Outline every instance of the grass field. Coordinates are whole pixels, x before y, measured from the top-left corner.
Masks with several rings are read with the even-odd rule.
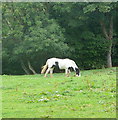
[[[82,71],[81,73],[82,77],[73,77],[73,75],[70,77],[66,77],[65,78],[64,73],[53,74],[53,78],[48,77],[44,79],[43,75],[23,75],[17,76],[7,75],[3,75],[2,78],[3,83],[2,90],[2,117],[5,118],[116,118],[116,68],[111,68],[109,69],[104,69],[92,70]]]

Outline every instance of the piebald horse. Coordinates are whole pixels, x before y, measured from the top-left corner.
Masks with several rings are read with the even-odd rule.
[[[80,77],[80,71],[78,67],[74,61],[66,58],[66,59],[52,58],[51,58],[47,60],[46,63],[42,68],[41,74],[45,73],[44,77],[47,77],[47,75],[50,71],[50,77],[52,77],[52,74],[55,67],[58,67],[60,69],[65,69],[65,72],[66,76],[69,76],[70,72],[71,68],[72,69],[76,72],[76,76]]]

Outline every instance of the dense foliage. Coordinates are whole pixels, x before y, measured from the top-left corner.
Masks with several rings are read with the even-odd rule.
[[[112,61],[113,66],[117,66],[118,61],[117,56],[118,47],[117,46],[117,37],[118,29],[114,27],[117,26],[117,20],[118,16],[116,13],[117,7],[117,3],[74,3],[51,3],[45,2],[47,3],[33,2],[35,3],[28,2],[30,3],[2,3],[2,24],[3,48],[2,52],[3,58],[3,74],[29,74],[33,73],[35,74],[40,72],[41,67],[45,62],[47,58],[54,57],[66,58],[67,57],[73,59],[78,65],[82,69],[93,69],[98,68],[107,67],[107,60],[110,54],[111,55]]]

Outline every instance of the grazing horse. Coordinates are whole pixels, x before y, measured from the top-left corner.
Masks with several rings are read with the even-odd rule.
[[[52,78],[52,74],[55,67],[58,67],[60,69],[65,69],[65,72],[66,76],[69,76],[70,70],[72,69],[76,72],[76,76],[80,77],[78,76],[80,76],[80,71],[76,64],[73,60],[67,59],[52,58],[51,58],[47,60],[46,63],[42,68],[41,74],[45,73],[45,74],[44,76],[45,78],[50,71],[50,75]]]

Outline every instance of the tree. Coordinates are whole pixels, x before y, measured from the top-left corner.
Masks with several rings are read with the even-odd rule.
[[[98,13],[100,23],[104,36],[106,39],[108,43],[107,56],[107,67],[112,67],[112,57],[111,59],[112,52],[113,36],[113,19],[114,19],[116,14],[113,13],[116,13],[116,3],[96,3],[98,4],[92,3],[88,3],[84,8],[84,13],[90,13],[89,15],[90,17],[90,14],[94,12]],[[108,28],[108,32],[107,30]]]
[[[3,52],[3,59],[8,59],[10,63],[13,61],[19,61],[17,62],[21,64],[21,66],[26,73],[26,74],[30,74],[29,70],[34,74],[36,74],[36,70],[35,72],[33,65],[37,70],[39,69],[38,65],[39,65],[41,69],[41,65],[43,65],[45,60],[50,57],[59,57],[67,56],[68,50],[68,46],[65,42],[64,34],[63,33],[64,31],[58,24],[54,19],[49,17],[49,13],[47,10],[47,4],[43,3],[19,3],[9,3],[11,4],[4,3],[3,6],[3,21],[4,19],[3,25],[6,29],[3,29],[3,47],[4,45]],[[39,63],[35,62],[35,60],[40,62]],[[11,54],[13,56],[10,58]],[[7,58],[4,57],[7,56]]]
[[[100,27],[99,28],[98,23],[96,26],[96,21],[88,15],[85,14],[83,10],[87,3],[71,3],[73,4],[67,3],[62,3],[58,4],[58,3],[55,5],[53,5],[53,9],[57,12],[54,13],[55,19],[60,23],[60,25],[64,27],[66,32],[65,33],[67,39],[66,41],[71,49],[72,49],[71,53],[70,58],[76,60],[81,69],[82,68],[85,69],[100,68],[105,65],[105,60],[104,60],[106,45],[103,43],[105,43],[105,39],[104,39],[99,31]],[[104,41],[100,41],[101,38]],[[58,16],[55,15],[56,13]],[[63,8],[63,9],[60,8],[64,7]],[[94,57],[94,62],[93,60]],[[95,13],[94,15],[96,15]]]
[[[67,58],[66,57],[74,59],[81,69],[92,69],[106,67],[106,57],[107,59],[107,67],[110,67],[111,65],[116,66],[118,61],[116,57],[117,55],[117,36],[118,30],[113,26],[118,24],[115,18],[116,14],[115,13],[116,3],[86,3],[82,2],[64,3],[58,2],[60,3],[49,3],[3,3],[2,8],[3,28],[2,32],[3,36],[3,51],[2,49],[3,57],[3,74],[24,74],[24,72],[27,74],[34,74],[39,73],[41,67],[45,62],[48,58],[53,57]],[[111,54],[112,56],[112,62],[111,59]]]

